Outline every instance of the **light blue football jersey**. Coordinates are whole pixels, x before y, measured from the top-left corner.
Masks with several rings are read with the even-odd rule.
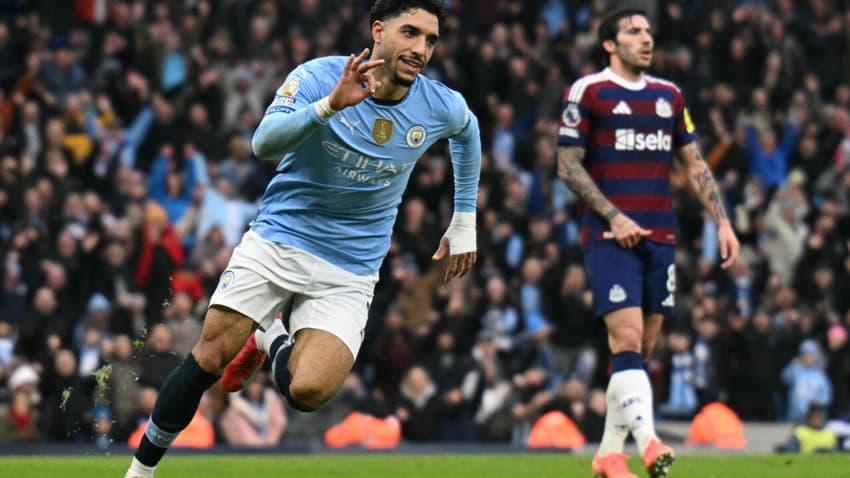
[[[358,104],[344,109],[325,122],[317,114],[313,104],[331,93],[339,78],[348,57],[323,57],[303,64],[290,73],[275,96],[254,136],[255,149],[265,141],[283,140],[287,150],[265,192],[258,214],[251,227],[264,239],[303,250],[358,275],[376,274],[388,249],[398,207],[412,171],[417,161],[432,144],[441,139],[449,139],[455,178],[455,212],[475,212],[481,150],[477,121],[460,94],[440,83],[419,75],[403,99],[396,102],[384,102],[370,97]]]

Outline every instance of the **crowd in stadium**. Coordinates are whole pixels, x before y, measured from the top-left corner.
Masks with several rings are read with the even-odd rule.
[[[367,2],[318,0],[192,1],[111,1],[104,17],[71,2],[17,0],[0,5],[0,368],[0,442],[43,441],[93,442],[105,448],[128,440],[148,418],[161,382],[195,344],[208,300],[276,165],[258,161],[251,152],[251,136],[281,80],[297,65],[316,56],[357,52],[370,44]],[[524,441],[533,420],[551,409],[565,412],[592,443],[603,431],[608,360],[604,326],[594,318],[581,257],[575,199],[555,174],[556,137],[563,92],[572,81],[601,67],[594,30],[609,1],[450,0],[450,14],[426,75],[461,91],[480,120],[484,150],[479,196],[478,263],[466,277],[443,286],[431,257],[452,214],[452,176],[446,144],[433,147],[417,166],[401,206],[391,249],[381,271],[360,356],[341,393],[328,406],[312,415],[288,410],[265,374],[244,391],[229,396],[216,386],[202,400],[198,439],[244,446],[273,446],[284,440],[317,439],[352,411],[399,418],[406,441]],[[741,260],[729,271],[720,270],[715,229],[677,171],[672,177],[680,232],[676,276],[676,317],[668,322],[648,364],[660,417],[690,419],[706,402],[724,401],[744,420],[802,420],[812,405],[824,407],[831,418],[850,415],[850,2],[821,0],[687,2],[645,1],[657,40],[652,74],[675,81],[685,95],[706,158],[716,175],[743,247]]]

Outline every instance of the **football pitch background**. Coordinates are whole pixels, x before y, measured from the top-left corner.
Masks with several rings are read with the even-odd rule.
[[[591,477],[591,456],[554,453],[453,455],[351,454],[290,455],[188,455],[167,456],[157,469],[156,478],[228,478],[259,477],[380,478],[455,477],[464,478]],[[721,478],[850,477],[850,454],[835,453],[810,456],[794,455],[680,455],[671,470],[670,478]],[[91,478],[109,477],[122,478],[130,461],[130,454],[123,455],[81,456],[0,456],[0,476],[20,478],[52,478],[56,477]],[[640,477],[648,477],[638,457],[633,456],[629,463],[631,470]]]

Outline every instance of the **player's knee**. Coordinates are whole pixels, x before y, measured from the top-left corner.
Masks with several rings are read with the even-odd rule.
[[[628,352],[640,352],[642,344],[642,336],[641,331],[636,328],[628,327],[621,327],[609,331],[609,335],[611,344],[611,349],[613,353]]]
[[[201,369],[210,374],[221,374],[226,365],[222,349],[216,347],[209,342],[199,341],[195,346],[192,351],[196,361]]]
[[[313,411],[319,408],[331,398],[331,392],[317,382],[298,382],[294,381],[290,386],[290,397],[300,411]]]

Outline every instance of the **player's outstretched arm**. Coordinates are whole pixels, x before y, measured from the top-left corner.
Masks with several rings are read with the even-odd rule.
[[[443,278],[443,284],[455,277],[461,277],[471,269],[477,260],[476,227],[476,216],[478,187],[481,163],[481,149],[480,134],[477,119],[466,107],[463,101],[463,121],[459,121],[460,131],[449,139],[455,187],[454,212],[450,225],[440,242],[439,246],[432,259],[439,262],[448,254],[449,260]]]
[[[728,268],[736,262],[740,246],[732,227],[716,183],[708,165],[694,141],[676,150],[676,155],[684,171],[689,189],[699,198],[709,215],[719,225],[718,236],[723,268]]]
[[[341,109],[358,103],[376,91],[381,84],[369,71],[383,64],[384,60],[363,61],[370,50],[365,49],[358,57],[351,54],[337,83],[329,95],[323,96],[325,92],[315,79],[315,74],[293,72],[268,108],[252,139],[252,148],[257,158],[276,160],[299,146]]]
[[[631,248],[638,244],[642,238],[649,235],[651,231],[642,228],[630,218],[621,212],[600,190],[582,164],[585,154],[585,148],[570,146],[559,146],[558,155],[558,175],[565,183],[590,209],[606,219],[609,223],[613,237],[623,247]]]

